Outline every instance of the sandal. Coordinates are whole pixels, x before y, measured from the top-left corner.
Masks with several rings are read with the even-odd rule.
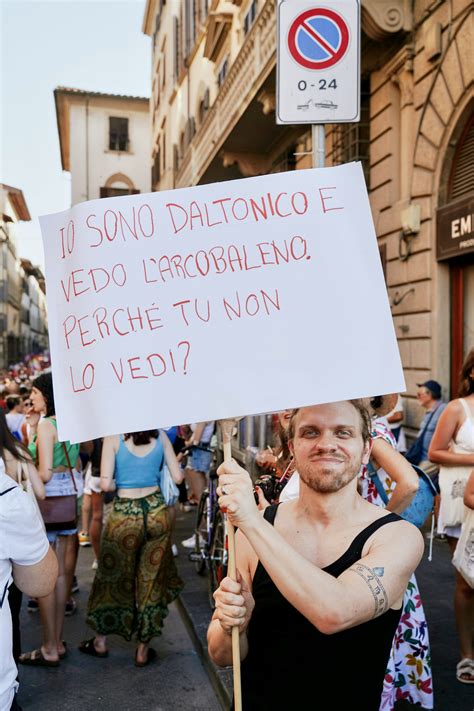
[[[157,654],[155,650],[149,647],[146,660],[140,663],[137,659],[137,652],[135,655],[135,666],[141,668],[146,666],[155,660],[157,656]]]
[[[62,640],[62,643],[65,649],[64,652],[60,653],[58,653],[59,659],[62,660],[67,656],[68,652],[67,645],[66,641]]]
[[[94,637],[90,639],[81,642],[78,648],[81,653],[87,654],[94,657],[103,658],[108,657],[109,653],[108,651],[102,652],[97,651],[94,644],[95,639]]]
[[[59,658],[58,660],[49,660],[45,658],[41,649],[39,648],[23,654],[21,654],[18,660],[20,664],[33,666],[54,667],[58,667],[60,664]]]
[[[459,682],[467,684],[474,684],[474,660],[464,658],[457,664],[456,669],[456,677]]]

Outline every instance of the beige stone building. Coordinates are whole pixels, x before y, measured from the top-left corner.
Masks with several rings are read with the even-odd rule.
[[[149,100],[145,98],[84,91],[72,88],[59,87],[54,90],[62,169],[71,173],[71,204],[101,197],[111,197],[150,191],[151,187],[149,148],[150,130]]]
[[[19,221],[27,221],[32,220],[22,190],[8,185],[0,184],[0,333],[0,368],[7,368],[9,364],[17,363],[22,355],[20,335],[21,329],[21,266],[17,256],[17,243],[16,226]]]
[[[455,395],[457,376],[462,359],[474,343],[474,9],[470,0],[361,0],[361,121],[356,124],[326,125],[326,165],[356,160],[363,162],[407,384],[407,424],[417,425],[422,413],[415,400],[416,384],[431,377],[441,381],[446,399]],[[275,120],[276,0],[147,0],[142,30],[152,38],[152,189],[167,189],[311,166],[311,133],[309,126],[277,126]]]
[[[44,275],[39,267],[32,264],[30,260],[24,258],[20,260],[21,266],[21,299],[20,332],[20,349],[22,354],[41,352],[49,348]]]
[[[40,269],[28,260],[19,258],[17,253],[21,251],[16,232],[17,222],[31,220],[25,197],[20,189],[0,183],[0,370],[19,362],[28,354],[42,352],[48,348],[48,335],[44,277]]]

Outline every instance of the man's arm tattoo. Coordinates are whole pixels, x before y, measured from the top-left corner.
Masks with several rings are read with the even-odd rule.
[[[373,596],[375,606],[373,618],[374,618],[384,613],[388,608],[388,598],[385,590],[380,580],[384,573],[384,568],[382,567],[370,568],[360,563],[357,563],[349,569],[357,574],[365,581]]]

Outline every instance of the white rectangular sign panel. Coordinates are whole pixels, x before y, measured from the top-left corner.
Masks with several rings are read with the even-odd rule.
[[[59,437],[76,442],[106,435],[263,412],[375,394],[404,391],[405,386],[361,164],[354,163],[339,167],[289,172],[165,192],[96,200],[79,204],[66,211],[41,218],[46,262],[46,280],[52,363]]]
[[[320,3],[309,0],[283,0],[278,4],[277,79],[277,123],[284,124],[305,123],[303,124],[357,122],[360,117],[360,0],[338,0]]]

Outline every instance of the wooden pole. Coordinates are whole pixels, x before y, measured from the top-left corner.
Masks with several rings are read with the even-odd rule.
[[[232,649],[233,671],[234,707],[235,711],[242,711],[241,679],[240,660],[240,651],[239,628],[236,626],[232,628]],[[233,524],[229,522],[226,516],[226,522],[228,545],[228,574],[231,579],[237,580],[237,576],[235,546],[235,530]],[[236,420],[230,419],[228,420],[222,420],[219,422],[222,434],[224,462],[228,462],[232,459],[231,450],[231,443],[232,433]]]

